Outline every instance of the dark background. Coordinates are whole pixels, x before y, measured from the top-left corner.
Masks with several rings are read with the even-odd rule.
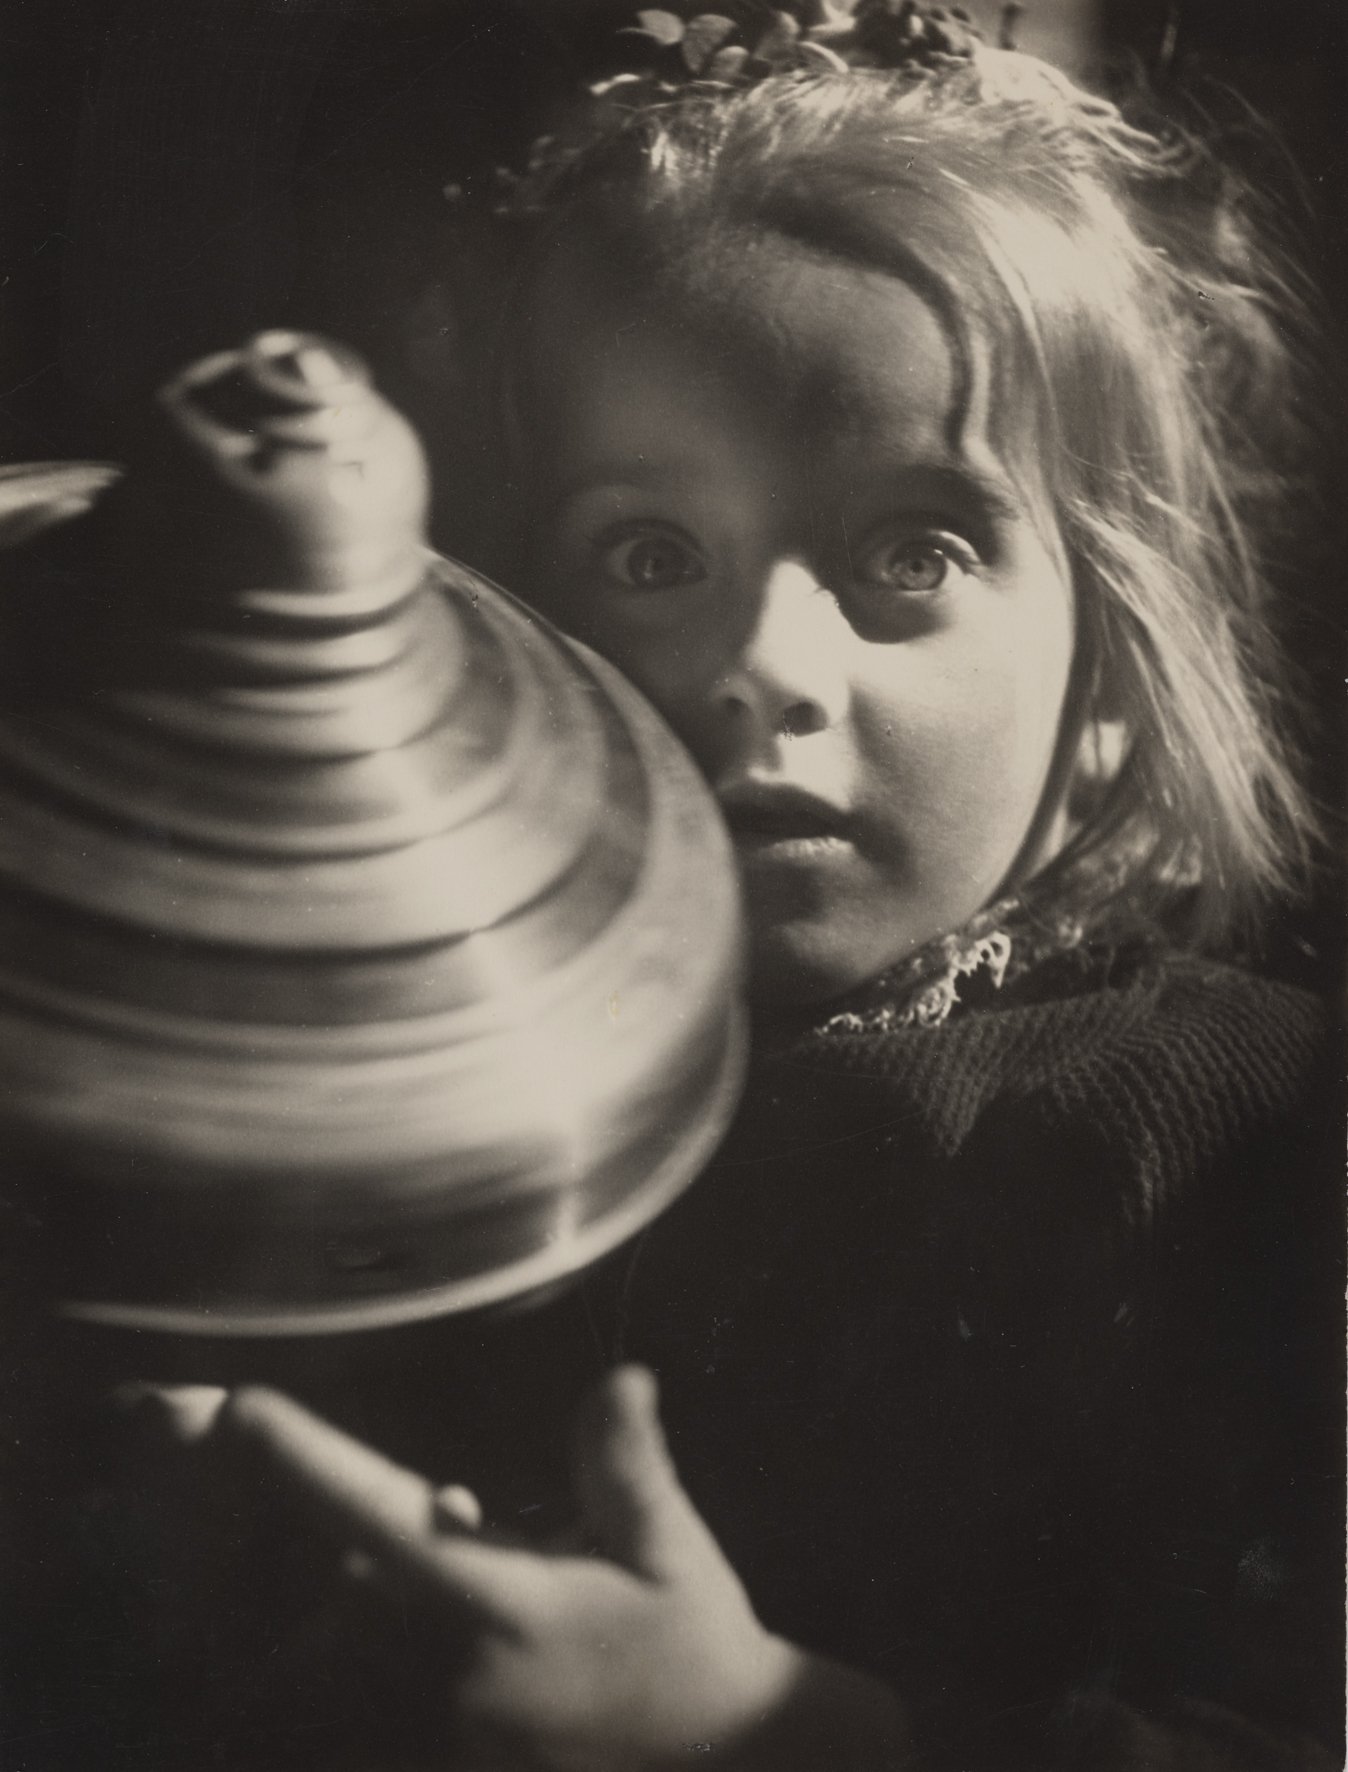
[[[129,396],[184,359],[270,324],[336,325],[357,345],[376,348],[435,259],[445,183],[474,166],[512,159],[540,124],[550,100],[602,65],[632,0],[111,0],[0,0],[0,461],[97,451],[114,438]],[[1134,62],[1161,92],[1233,116],[1221,82],[1270,119],[1300,173],[1300,194],[1266,147],[1262,171],[1283,187],[1315,274],[1344,289],[1344,195],[1348,172],[1348,9],[1341,0],[1034,0],[1022,35],[1068,21],[1077,58],[1114,67]]]

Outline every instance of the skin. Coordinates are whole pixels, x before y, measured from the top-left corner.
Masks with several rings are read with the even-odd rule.
[[[746,893],[754,995],[767,1003],[820,1004],[866,981],[975,912],[1047,858],[1075,641],[1070,573],[1043,496],[996,458],[938,315],[906,284],[890,275],[837,264],[771,238],[754,242],[749,269],[712,303],[654,304],[623,321],[602,294],[563,272],[534,368],[538,548],[530,593],[559,622],[615,661],[649,696],[694,753],[729,820]]]

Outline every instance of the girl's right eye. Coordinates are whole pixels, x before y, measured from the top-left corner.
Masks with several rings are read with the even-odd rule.
[[[698,582],[706,576],[706,566],[699,552],[687,541],[667,530],[645,526],[600,538],[596,546],[604,571],[622,585],[637,591],[660,591]]]

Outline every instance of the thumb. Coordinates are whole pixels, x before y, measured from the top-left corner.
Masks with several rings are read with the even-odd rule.
[[[682,1487],[669,1455],[658,1413],[658,1391],[654,1375],[645,1367],[628,1365],[610,1372],[583,1402],[576,1418],[573,1450],[575,1487],[583,1522],[602,1553],[637,1574],[659,1582],[680,1578],[711,1561],[724,1566],[719,1549]]]

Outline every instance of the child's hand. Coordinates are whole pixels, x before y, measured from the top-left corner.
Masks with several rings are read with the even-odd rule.
[[[318,1522],[372,1559],[382,1585],[413,1589],[428,1628],[441,1643],[448,1733],[469,1743],[478,1763],[565,1769],[625,1769],[697,1764],[704,1754],[740,1767],[886,1767],[901,1764],[902,1718],[888,1691],[815,1659],[763,1630],[746,1594],[677,1480],[658,1423],[654,1380],[643,1368],[614,1371],[582,1409],[576,1432],[575,1489],[587,1554],[541,1552],[486,1541],[471,1530],[472,1509],[437,1507],[430,1487],[275,1392],[250,1388],[235,1393],[218,1413],[210,1437],[268,1481],[281,1476]]]

